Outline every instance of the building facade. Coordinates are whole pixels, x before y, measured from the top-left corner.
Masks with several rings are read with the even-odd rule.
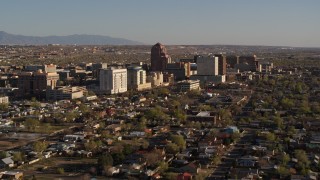
[[[5,104],[9,103],[9,97],[7,96],[2,96],[4,97],[0,97],[0,104]]]
[[[161,86],[163,85],[163,73],[161,72],[151,72],[149,76],[147,76],[147,81],[150,82],[151,82],[152,87]]]
[[[217,75],[219,74],[218,69],[219,71],[219,62],[218,57],[212,56],[206,57],[200,56],[198,57],[197,58],[197,75]]]
[[[158,43],[154,45],[151,50],[151,71],[158,71],[162,72],[166,70],[167,64],[171,63],[171,59],[169,55],[168,56],[167,51],[165,47],[165,46],[160,43]]]
[[[127,79],[127,85],[128,89],[138,90],[150,89],[151,87],[151,83],[147,83],[146,81],[147,77],[146,75],[146,71],[141,68],[143,67],[135,66],[131,66],[127,68],[127,74],[128,72]]]
[[[100,91],[103,93],[109,94],[113,94],[122,93],[127,91],[127,69],[117,69],[110,68],[106,69],[101,69],[99,78],[100,84]]]
[[[227,65],[226,56],[222,54],[216,54],[213,56],[218,57],[218,74],[221,75],[226,75],[226,71]]]
[[[177,83],[177,87],[180,91],[184,92],[192,90],[199,90],[200,88],[200,81],[198,80],[183,80],[185,81],[181,81]]]
[[[61,87],[57,87],[53,89],[48,89],[46,93],[46,96],[47,100],[69,100],[82,98],[87,91],[88,90],[84,87],[75,86],[73,87],[67,86],[63,86]]]
[[[56,73],[47,73],[43,72],[40,70],[36,71],[38,72],[30,72],[20,73],[19,76],[18,80],[19,96],[28,96],[39,97],[39,98],[45,95],[45,90],[48,89],[52,89],[56,87],[57,86],[57,82],[59,79],[59,75]]]

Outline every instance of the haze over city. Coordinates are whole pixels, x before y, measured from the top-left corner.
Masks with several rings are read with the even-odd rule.
[[[213,1],[209,0],[195,1],[190,0],[178,1],[171,1],[167,0],[157,1],[142,0],[138,1],[104,1],[100,0],[90,1],[81,0],[73,1],[57,0],[53,1],[43,0],[31,0],[25,1],[6,0],[1,1],[0,12],[1,19],[0,30],[15,34],[33,36],[66,35],[78,34],[105,35],[113,37],[124,38],[148,44],[159,42],[169,45],[178,44],[190,44],[195,45],[210,44],[239,45],[262,45],[308,47],[320,47],[320,41],[319,37],[320,27],[319,21],[320,13],[320,1],[313,0],[307,1],[291,0],[275,1],[277,0],[265,1],[244,0],[240,1]]]

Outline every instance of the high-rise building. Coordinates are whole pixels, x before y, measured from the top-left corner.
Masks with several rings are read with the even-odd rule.
[[[234,68],[236,64],[239,64],[239,56],[232,55],[228,55],[226,59],[228,68]]]
[[[45,91],[47,88],[52,89],[56,87],[57,82],[59,79],[59,75],[55,72],[47,73],[43,72],[40,70],[36,71],[38,72],[26,72],[19,74],[18,82],[19,94],[21,96],[28,96],[41,97],[45,95]]]
[[[218,57],[212,56],[206,57],[200,56],[202,57],[197,57],[197,75],[219,75],[219,65]]]
[[[127,69],[119,69],[109,68],[107,69],[101,69],[100,72],[99,80],[100,82],[100,90],[104,93],[109,94],[113,94],[122,93],[127,91]]]
[[[195,59],[197,63],[197,73],[196,75],[192,75],[190,76],[190,80],[200,80],[200,83],[204,84],[211,83],[221,83],[225,82],[225,75],[220,73],[219,72],[219,58],[215,56],[210,56],[206,57],[200,56],[196,56]],[[221,67],[222,69],[223,71],[223,67]]]
[[[242,64],[248,64],[249,66],[250,71],[255,72],[257,71],[259,66],[258,64],[258,60],[256,59],[256,55],[250,55],[248,56],[240,56],[239,59],[239,63]]]
[[[171,59],[169,55],[168,56],[167,51],[165,47],[165,46],[159,43],[158,43],[154,45],[151,50],[151,71],[161,71],[161,72],[165,71],[167,64],[171,63]]]
[[[228,67],[233,68],[235,68],[242,72],[245,71],[250,71],[254,72],[258,71],[259,66],[258,61],[256,58],[256,55],[250,55],[246,56],[228,56],[227,59],[227,63]]]
[[[151,87],[151,83],[147,83],[146,80],[146,71],[141,68],[143,67],[137,66],[129,66],[127,69],[128,74],[127,77],[127,83],[128,89],[138,90],[150,89]]]
[[[227,68],[226,56],[222,54],[216,54],[213,56],[218,57],[218,74],[221,75],[226,75],[226,66]]]

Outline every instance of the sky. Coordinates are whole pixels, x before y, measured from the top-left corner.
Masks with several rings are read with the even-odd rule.
[[[101,35],[130,39],[147,44],[154,44],[159,41],[164,44],[195,45],[263,45],[306,47],[320,47],[320,0],[314,0],[1,0],[0,7],[0,30],[14,34],[38,36],[82,34]]]

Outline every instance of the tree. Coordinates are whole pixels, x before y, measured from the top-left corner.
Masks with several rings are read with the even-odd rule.
[[[179,152],[179,148],[176,144],[172,143],[168,143],[166,146],[166,150],[168,153],[175,154]]]
[[[26,119],[26,121],[24,123],[25,128],[29,131],[33,131],[34,132],[36,130],[40,123],[39,120],[33,119]]]
[[[281,159],[281,162],[283,166],[286,166],[287,164],[290,160],[290,155],[283,153],[280,159]]]
[[[211,160],[212,164],[215,166],[216,166],[221,163],[221,158],[217,155],[216,155],[212,157]]]
[[[191,90],[187,92],[187,96],[190,98],[195,98],[201,95],[201,92],[198,90]]]
[[[118,165],[116,164],[121,164],[125,158],[125,155],[121,152],[117,152],[119,153],[113,153],[112,156],[113,160],[113,164]]]
[[[157,164],[161,159],[161,154],[158,153],[153,151],[153,152],[148,153],[144,154],[144,157],[146,161],[148,167],[149,166],[153,166]]]
[[[169,117],[166,113],[165,114],[163,110],[160,106],[156,106],[155,108],[150,109],[145,112],[145,116],[147,119],[156,120],[168,120],[169,118]]]
[[[187,117],[185,112],[180,109],[176,109],[178,110],[174,110],[173,114],[173,118],[174,117],[179,120],[184,121],[186,120],[186,116]]]
[[[290,108],[294,107],[294,101],[291,99],[287,98],[283,98],[280,103],[283,108],[286,109],[292,109]]]
[[[159,165],[159,172],[161,173],[165,172],[168,168],[169,166],[167,162],[163,161],[161,161]]]
[[[23,161],[24,160],[24,156],[23,156],[22,152],[17,152],[13,153],[13,160],[17,162],[18,161]]]
[[[50,124],[49,123],[45,123],[41,125],[40,130],[41,133],[50,133],[50,132],[52,128]]]
[[[98,163],[99,167],[112,166],[113,166],[114,161],[112,155],[108,153],[106,154],[99,156],[98,161]]]
[[[267,141],[271,141],[272,142],[276,140],[276,137],[274,133],[269,132],[267,133],[266,133],[265,137]]]
[[[295,158],[299,161],[298,162],[296,165],[297,170],[298,169],[301,174],[306,175],[308,174],[308,170],[310,167],[310,162],[306,153],[304,150],[295,150],[294,153]]]
[[[68,112],[65,117],[67,122],[71,122],[75,120],[77,117],[77,113],[73,111],[69,112]]]
[[[0,103],[0,111],[7,111],[8,109],[8,103]]]
[[[222,120],[224,125],[230,125],[232,122],[232,115],[230,111],[231,110],[226,109],[222,109],[219,111],[219,115],[221,119]]]
[[[133,149],[131,144],[125,144],[123,147],[123,151],[122,151],[124,155],[128,155],[133,153]]]
[[[0,159],[6,158],[7,156],[7,152],[5,151],[0,151]]]
[[[33,143],[33,147],[34,151],[39,152],[37,153],[42,153],[45,149],[46,151],[46,149],[48,145],[48,143],[44,141],[37,141]]]
[[[56,171],[58,174],[64,174],[65,172],[64,168],[57,168]]]
[[[90,140],[90,141],[84,144],[86,150],[89,151],[94,151],[99,147],[97,143],[98,142],[96,142],[92,140]]]
[[[181,135],[170,135],[170,137],[169,137],[172,142],[172,143],[176,144],[179,148],[180,150],[184,150],[186,147],[186,142],[183,136]]]
[[[278,129],[282,129],[283,127],[283,119],[281,117],[277,116],[273,118],[274,123],[277,125]]]
[[[38,108],[41,106],[41,103],[38,101],[37,100],[35,97],[32,97],[31,102],[31,107]]]
[[[283,166],[279,166],[277,170],[279,174],[283,177],[285,177],[289,175],[290,175],[290,171],[285,167]]]

